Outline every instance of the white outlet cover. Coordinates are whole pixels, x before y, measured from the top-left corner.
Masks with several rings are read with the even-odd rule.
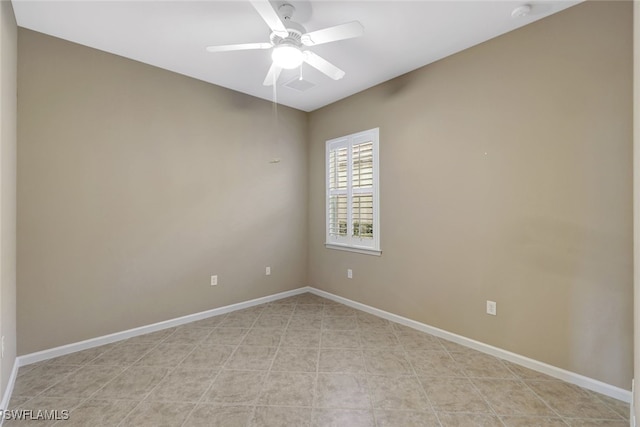
[[[497,315],[497,304],[496,302],[487,300],[486,306],[486,310],[487,314],[493,315]]]
[[[265,275],[271,275],[271,269],[270,267],[266,267],[265,271]]]
[[[352,269],[348,269],[347,272],[347,277],[350,279],[352,279],[353,275]]]
[[[217,286],[218,284],[218,276],[216,275],[212,275],[211,278],[211,286]]]

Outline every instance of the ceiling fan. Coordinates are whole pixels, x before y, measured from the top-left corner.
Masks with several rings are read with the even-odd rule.
[[[363,32],[363,27],[357,20],[311,32],[307,32],[302,25],[291,20],[295,7],[288,3],[281,4],[276,11],[268,0],[251,0],[250,2],[271,30],[269,42],[238,44],[215,46],[209,46],[205,49],[210,52],[219,52],[243,50],[253,50],[272,49],[272,64],[263,83],[266,86],[274,85],[283,69],[293,69],[298,67],[304,62],[317,69],[334,80],[338,80],[344,77],[345,72],[310,50],[304,48],[317,45],[361,36]]]

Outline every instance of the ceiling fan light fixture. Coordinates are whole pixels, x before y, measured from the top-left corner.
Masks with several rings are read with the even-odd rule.
[[[299,67],[302,63],[304,59],[303,53],[300,49],[295,46],[287,44],[283,44],[275,47],[272,53],[272,59],[275,64],[280,67],[284,69],[293,69]]]

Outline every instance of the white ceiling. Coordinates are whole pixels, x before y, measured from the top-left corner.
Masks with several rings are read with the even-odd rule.
[[[573,0],[537,1],[484,0],[462,1],[361,1],[304,1],[285,1],[297,7],[292,20],[302,23],[308,32],[358,19],[364,27],[364,36],[313,47],[311,49],[346,72],[342,80],[334,81],[307,65],[303,65],[303,78],[317,85],[303,92],[282,85],[298,76],[298,70],[284,70],[278,82],[276,93],[278,103],[305,111],[311,111],[455,53],[579,3]],[[211,45],[257,42],[268,42],[270,30],[248,1],[176,1],[154,0],[128,1],[95,1],[89,0],[57,1],[12,0],[19,26],[129,58],[268,100],[274,100],[274,89],[261,85],[270,66],[270,50],[207,53],[204,47]],[[526,3],[532,4],[532,13],[527,17],[511,18],[512,9]],[[285,0],[273,0],[277,8]]]

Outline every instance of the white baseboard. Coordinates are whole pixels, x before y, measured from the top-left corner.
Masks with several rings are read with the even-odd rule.
[[[630,427],[636,427],[635,406],[635,397],[634,399],[635,393],[635,379],[632,379],[631,393],[630,408],[629,421],[630,419]]]
[[[10,377],[4,392],[2,399],[0,403],[0,410],[7,410],[9,406],[10,400],[13,390],[17,376],[19,366],[17,358],[14,361],[13,366]],[[1,426],[4,419],[0,419],[0,426]]]
[[[631,392],[627,390],[566,370],[493,346],[419,322],[342,297],[309,286],[308,292],[343,304],[351,307],[430,334],[508,361],[562,380],[628,403],[631,403]]]
[[[14,361],[10,377],[1,400],[0,403],[0,411],[3,411],[9,409],[9,405],[12,394],[15,384],[19,367],[19,363],[17,357]],[[4,424],[4,416],[0,418],[0,427]]]
[[[168,320],[119,332],[45,350],[20,356],[16,360],[17,367],[20,367],[72,353],[146,334],[215,316],[243,309],[292,296],[307,292],[310,292],[311,288],[307,287],[300,288],[230,305],[217,308]]]

